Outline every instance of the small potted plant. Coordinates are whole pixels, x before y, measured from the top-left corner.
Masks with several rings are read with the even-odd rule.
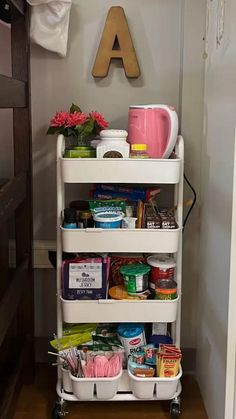
[[[102,114],[96,111],[92,111],[89,113],[82,112],[79,106],[72,104],[70,108],[69,112],[63,111],[57,111],[51,120],[50,125],[46,134],[52,135],[57,134],[62,134],[67,140],[66,148],[64,157],[96,157],[96,153],[95,149],[91,147],[91,140],[97,137],[101,130],[108,128],[108,123],[104,118]]]

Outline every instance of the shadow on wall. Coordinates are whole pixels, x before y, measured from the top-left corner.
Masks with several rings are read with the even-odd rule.
[[[34,196],[34,233],[35,239],[48,240],[52,239],[56,234],[56,170],[56,137],[50,136],[45,136],[45,133],[48,127],[43,127],[35,132],[34,137],[33,166],[33,178],[34,186],[33,190]],[[45,230],[45,223],[46,222],[47,227]],[[47,220],[45,220],[45,215],[47,216]]]

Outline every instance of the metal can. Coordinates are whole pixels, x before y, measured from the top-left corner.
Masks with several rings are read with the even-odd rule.
[[[173,278],[175,273],[175,268],[176,264],[173,258],[166,255],[152,255],[147,258],[147,263],[151,266],[150,281],[149,285],[150,289],[155,290],[158,282],[161,279],[166,279]]]
[[[124,282],[125,288],[128,294],[132,294],[141,293],[145,291],[148,287],[149,278],[150,266],[143,264],[128,264],[130,265],[125,265],[120,268],[120,272],[124,278]]]
[[[155,299],[164,300],[172,300],[177,298],[177,283],[171,278],[166,278],[161,279],[157,282],[155,290]]]

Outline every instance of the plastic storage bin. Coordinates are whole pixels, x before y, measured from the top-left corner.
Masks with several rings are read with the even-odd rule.
[[[182,375],[182,368],[180,367],[179,373],[176,377],[172,378],[160,378],[156,377],[150,378],[143,378],[135,377],[128,369],[128,374],[129,376],[131,389],[135,397],[139,399],[151,399],[155,396],[158,400],[165,400],[172,399],[177,391],[178,384],[180,379]]]
[[[61,168],[62,178],[65,183],[116,183],[157,184],[175,184],[179,183],[181,172],[181,158],[171,159],[119,159],[119,161],[113,158],[99,159],[85,159],[67,158],[59,157],[61,164]]]
[[[122,375],[122,369],[119,374],[115,377],[105,378],[79,378],[75,377],[70,374],[70,378],[72,382],[72,386],[73,392],[76,397],[81,400],[91,400],[94,398],[95,388],[96,385],[96,398],[99,400],[108,400],[113,398],[116,394],[118,390],[119,382]]]
[[[166,323],[176,321],[178,304],[180,296],[175,300],[147,300],[143,301],[133,300],[90,300],[66,300],[62,298],[61,299],[63,315],[63,319],[66,323],[93,322],[95,318],[97,322],[106,323],[108,318],[110,322],[120,323],[118,322],[164,322]]]
[[[61,227],[62,241],[62,247],[65,252],[86,252],[90,253],[92,248],[94,252],[120,252],[122,248],[123,253],[174,253],[178,250],[180,235],[183,229],[179,228],[170,230],[164,229],[118,229],[91,228],[85,229],[68,229]],[[91,248],[91,242],[93,245]]]
[[[69,392],[67,393],[72,393],[73,391],[72,386],[72,382],[70,376],[70,371],[62,367],[61,369],[62,371],[62,382],[64,391]]]

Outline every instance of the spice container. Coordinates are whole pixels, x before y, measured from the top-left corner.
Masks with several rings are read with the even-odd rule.
[[[64,211],[64,220],[63,227],[69,229],[76,229],[77,227],[76,214],[76,210],[73,208],[66,208]]]
[[[177,298],[177,284],[173,279],[169,278],[170,279],[161,279],[157,282],[155,290],[155,299],[162,300],[172,300]]]
[[[97,146],[97,158],[129,158],[129,151],[130,147],[126,140],[128,135],[127,131],[123,130],[102,130],[100,133],[101,140]]]
[[[120,268],[120,272],[122,275],[124,279],[125,288],[127,292],[132,294],[141,293],[145,291],[148,287],[148,283],[149,273],[151,268],[147,265],[143,264],[130,264],[128,265],[124,265]]]
[[[176,264],[174,258],[170,257],[166,255],[152,255],[147,258],[147,262],[151,267],[150,280],[149,287],[154,290],[155,290],[157,283],[160,279],[167,279],[172,278],[174,277],[175,269]]]
[[[83,227],[81,228],[90,228],[94,226],[94,221],[93,223],[92,215],[91,211],[83,211],[79,212],[79,222],[81,222]]]
[[[130,158],[145,159],[150,158],[150,157],[147,152],[147,145],[145,144],[131,144],[131,149]]]

